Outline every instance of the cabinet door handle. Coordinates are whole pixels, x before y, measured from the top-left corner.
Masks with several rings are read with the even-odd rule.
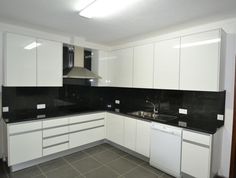
[[[203,144],[192,141],[184,139],[183,138],[183,142],[184,142],[196,145],[201,147],[210,148],[210,146]]]

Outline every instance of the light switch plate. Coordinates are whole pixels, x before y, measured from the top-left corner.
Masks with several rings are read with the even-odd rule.
[[[8,107],[3,107],[2,110],[2,112],[9,112],[9,107],[7,106]]]
[[[224,115],[218,114],[217,115],[217,120],[222,121],[224,120]]]
[[[37,104],[37,109],[45,109],[46,108],[46,104]]]
[[[120,100],[115,100],[115,104],[120,104]]]
[[[179,108],[179,114],[183,114],[187,115],[187,109],[185,109]]]

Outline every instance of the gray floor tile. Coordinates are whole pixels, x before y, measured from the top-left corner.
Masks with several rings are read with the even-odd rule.
[[[39,165],[40,169],[45,173],[49,171],[53,171],[51,170],[59,168],[68,164],[61,158],[57,158],[59,159],[56,159],[43,163]]]
[[[125,156],[129,154],[119,149],[115,148],[114,148],[110,150],[112,151],[120,155],[121,156]]]
[[[46,174],[47,178],[79,178],[80,176],[80,174],[74,169],[68,165],[66,165],[57,169],[55,169],[52,171],[47,172]]]
[[[89,154],[92,155],[102,152],[108,150],[106,148],[100,145],[94,147],[92,147],[85,150],[84,151]]]
[[[82,151],[78,151],[80,152],[74,153],[64,157],[64,159],[71,163],[85,158],[89,156],[88,154]]]
[[[128,154],[128,155],[124,157],[126,159],[138,165],[144,164],[148,162],[146,162],[138,158]]]
[[[102,147],[106,149],[113,149],[116,148],[111,145],[107,143],[104,143],[100,145],[102,146]]]
[[[145,163],[140,166],[143,167],[149,171],[161,176],[162,175],[165,173],[160,170],[153,167],[148,164],[150,163]]]
[[[124,175],[124,178],[161,178],[161,177],[153,173],[148,171],[145,169],[141,167],[138,167],[128,173]]]
[[[85,175],[86,178],[117,178],[118,176],[118,174],[114,172],[114,171],[109,168],[105,166],[103,166],[90,172],[86,174]]]
[[[132,169],[135,169],[133,168],[137,167],[137,165],[131,162],[126,159],[122,158],[115,160],[109,163],[108,166],[115,170],[117,172],[121,175],[125,173],[126,173]]]
[[[79,172],[83,174],[88,172],[91,171],[91,170],[99,167],[103,165],[94,159],[90,157],[88,157],[86,158],[73,163],[72,164]]]
[[[93,155],[98,161],[104,164],[106,164],[120,157],[121,156],[116,153],[112,151],[108,150],[107,151],[101,152]]]
[[[10,173],[9,177],[12,178],[30,178],[35,177],[41,175],[42,175],[40,169],[36,166],[32,166],[34,167],[31,167],[18,171],[11,173]]]

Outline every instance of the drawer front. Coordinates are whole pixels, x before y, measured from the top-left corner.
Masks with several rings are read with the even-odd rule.
[[[183,140],[185,140],[189,141],[194,142],[205,145],[210,146],[211,142],[211,136],[209,135],[207,135],[199,133],[188,131],[184,130],[183,133]]]
[[[54,146],[46,148],[43,149],[43,156],[50,155],[51,154],[60,152],[68,149],[69,147],[69,143],[67,142],[65,143]]]
[[[57,127],[58,126],[68,125],[68,118],[62,118],[58,119],[55,119],[43,121],[43,128]]]
[[[96,121],[88,122],[79,124],[71,125],[69,127],[70,132],[72,132],[82,130],[91,128],[101,126],[105,125],[104,124],[104,120],[98,120]]]
[[[8,126],[8,130],[9,134],[14,134],[28,132],[42,129],[42,121],[36,121],[34,122],[23,123],[15,124],[11,124]]]
[[[70,124],[84,122],[94,120],[105,118],[105,113],[97,113],[95,114],[83,115],[70,117],[69,120],[69,122]]]
[[[99,127],[94,129],[82,131],[81,132],[71,133],[69,136],[70,144],[70,148],[72,148],[76,147],[90,143],[97,141],[102,140],[105,138],[105,128],[103,127]]]
[[[53,128],[51,129],[43,130],[43,138],[48,137],[59,135],[68,133],[69,131],[69,127],[68,126],[64,126],[64,127]]]
[[[54,137],[46,139],[43,139],[43,147],[45,147],[61,143],[65,142],[69,140],[69,135],[67,134],[68,135],[57,136],[59,137]]]

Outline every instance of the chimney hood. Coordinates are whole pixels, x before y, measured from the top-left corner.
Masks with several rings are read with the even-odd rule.
[[[63,49],[63,78],[76,79],[101,79],[101,77],[91,71],[91,66],[92,52],[90,52],[90,55],[85,56],[85,49],[81,47],[73,46],[64,46]],[[85,65],[85,60],[89,60],[90,64],[86,69]]]

